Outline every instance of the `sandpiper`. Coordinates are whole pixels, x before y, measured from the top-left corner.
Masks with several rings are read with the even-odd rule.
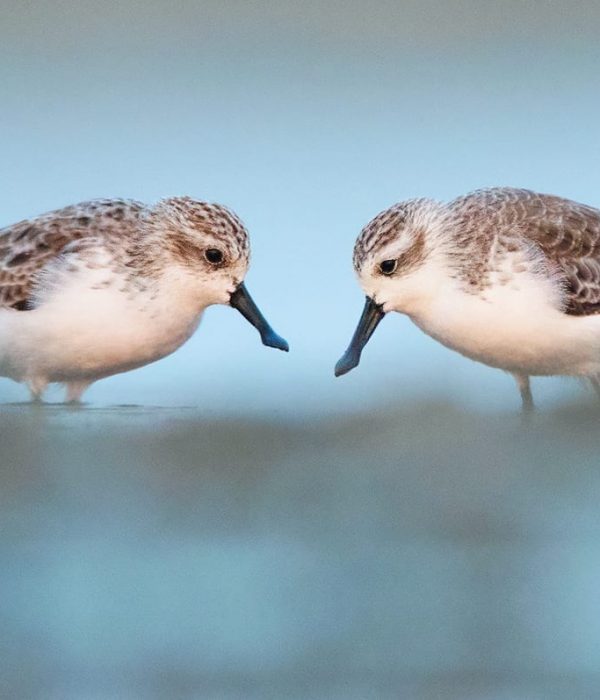
[[[589,378],[598,392],[600,372],[600,210],[559,197],[515,188],[492,188],[476,191],[444,204],[424,198],[402,202],[377,215],[361,232],[354,247],[353,265],[367,298],[359,323],[348,349],[336,365],[335,374],[340,376],[358,365],[362,350],[386,312],[395,311],[408,315],[419,328],[448,347],[472,359],[512,373],[518,383],[525,412],[534,408],[529,379],[531,375],[566,375]]]
[[[257,328],[265,345],[287,351],[288,344],[272,330],[252,300],[243,282],[249,263],[249,243],[247,231],[237,216],[225,207],[184,197],[173,197],[150,206],[132,200],[102,199],[71,206],[0,229],[0,375],[28,384],[33,398],[39,400],[48,384],[56,381],[66,385],[66,401],[78,402],[84,390],[97,379],[136,368],[166,356],[183,344],[198,326],[203,310],[211,304],[230,304]]]

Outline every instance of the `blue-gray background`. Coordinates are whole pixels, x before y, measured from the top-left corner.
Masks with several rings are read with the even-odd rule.
[[[152,366],[100,382],[86,394],[91,405],[81,411],[8,405],[26,398],[24,387],[1,381],[0,446],[0,696],[25,699],[202,698],[442,698],[507,700],[598,697],[600,684],[600,540],[597,413],[577,382],[538,379],[533,388],[544,412],[525,434],[510,411],[519,405],[511,379],[499,372],[475,365],[435,344],[400,316],[386,319],[369,346],[359,370],[337,381],[331,372],[356,323],[363,300],[351,270],[351,246],[360,227],[382,208],[413,195],[447,199],[483,185],[520,185],[600,205],[600,7],[597,2],[508,1],[178,1],[4,0],[0,6],[0,226],[85,198],[123,196],[149,201],[182,193],[228,204],[248,223],[255,255],[247,284],[276,329],[291,341],[289,356],[261,347],[254,331],[230,308],[210,308],[196,336],[174,355]]]
[[[288,358],[260,348],[250,328],[228,309],[210,309],[196,337],[174,356],[154,366],[97,384],[87,395],[92,403],[131,402],[211,405],[215,410],[251,407],[255,410],[345,409],[353,404],[378,402],[382,392],[392,397],[448,396],[481,408],[514,406],[516,397],[510,378],[450,354],[399,317],[387,319],[368,348],[363,370],[336,382],[331,367],[345,347],[363,302],[351,269],[351,249],[358,230],[378,211],[404,198],[423,196],[447,199],[480,186],[522,185],[600,205],[599,83],[598,76],[600,10],[596,2],[504,1],[347,2],[141,1],[60,1],[39,3],[5,0],[0,9],[0,222],[7,224],[60,206],[93,197],[128,196],[151,202],[163,196],[183,193],[224,203],[235,209],[250,228],[254,257],[248,284],[277,329],[288,338],[294,351]],[[540,401],[579,395],[575,381],[537,381]],[[2,381],[0,395],[10,401],[25,398],[26,391]]]

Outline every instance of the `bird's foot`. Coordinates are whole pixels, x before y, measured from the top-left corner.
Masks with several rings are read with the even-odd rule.
[[[535,405],[533,399],[530,383],[530,379],[528,375],[522,374],[513,374],[514,377],[518,385],[521,397],[522,405],[522,415],[523,423],[528,425],[535,411]]]
[[[43,403],[43,394],[47,388],[48,384],[47,380],[38,377],[28,380],[27,383],[31,397],[31,402],[35,404],[39,405]]]
[[[66,388],[65,403],[72,406],[77,406],[82,404],[81,397],[92,381],[87,381],[80,380],[66,383]]]

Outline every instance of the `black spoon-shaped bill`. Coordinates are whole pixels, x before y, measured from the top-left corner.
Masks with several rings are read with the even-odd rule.
[[[275,333],[258,308],[249,293],[244,283],[241,283],[234,292],[230,295],[230,305],[237,310],[258,330],[263,344],[283,351],[289,351],[289,346],[286,340]]]
[[[378,304],[369,297],[366,297],[365,305],[357,327],[349,345],[347,349],[335,366],[335,376],[338,377],[348,372],[354,368],[359,364],[362,351],[365,346],[374,332],[377,326],[385,314],[382,305]]]

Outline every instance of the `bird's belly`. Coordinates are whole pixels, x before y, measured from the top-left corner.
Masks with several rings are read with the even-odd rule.
[[[600,371],[600,317],[582,318],[568,316],[550,305],[541,305],[530,309],[513,304],[497,304],[474,299],[452,306],[444,304],[421,317],[413,317],[414,322],[431,336],[446,346],[474,360],[505,370],[536,375],[587,375]]]
[[[200,312],[194,313],[158,303],[146,303],[143,298],[131,299],[117,293],[106,292],[73,304],[71,300],[58,301],[28,312],[11,312],[12,338],[5,350],[2,361],[8,376],[19,378],[42,376],[49,381],[67,381],[77,379],[95,379],[142,366],[171,353],[189,338],[199,324]]]

